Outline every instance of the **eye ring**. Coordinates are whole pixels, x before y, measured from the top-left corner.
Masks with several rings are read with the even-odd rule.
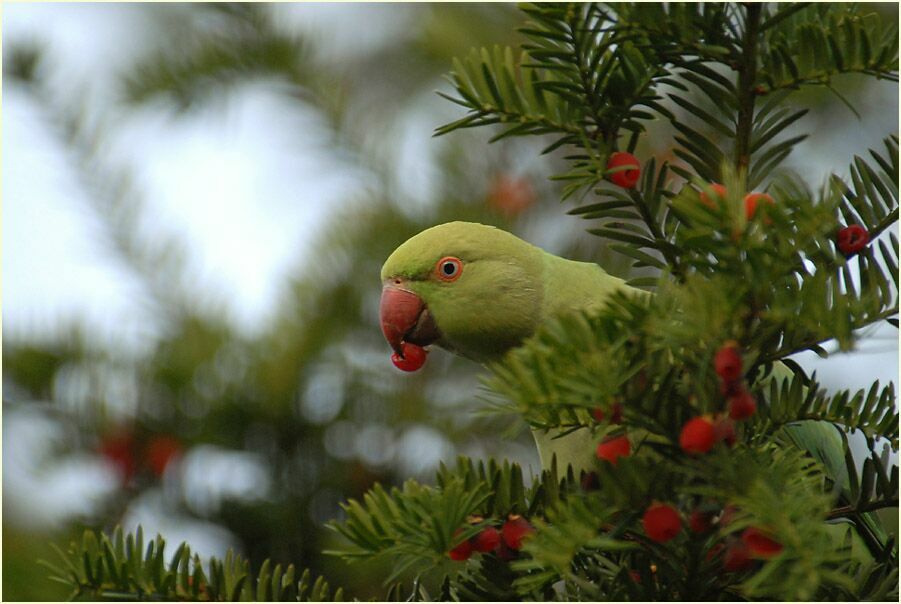
[[[449,256],[440,259],[436,265],[435,272],[439,279],[446,282],[451,282],[457,280],[462,273],[463,267],[463,262],[458,258]]]

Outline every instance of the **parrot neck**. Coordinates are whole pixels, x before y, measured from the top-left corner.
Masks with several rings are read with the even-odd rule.
[[[544,258],[543,288],[541,297],[542,321],[553,316],[576,311],[590,311],[602,308],[608,297],[620,289],[630,289],[622,279],[610,275],[596,264],[569,260],[545,253]]]

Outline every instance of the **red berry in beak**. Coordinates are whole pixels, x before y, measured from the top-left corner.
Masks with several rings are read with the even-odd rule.
[[[645,512],[642,519],[643,528],[650,539],[661,543],[666,542],[676,537],[681,531],[681,520],[676,509],[672,505],[658,503],[650,506]]]
[[[391,359],[394,365],[402,371],[411,372],[418,370],[424,365],[427,357],[427,352],[423,347],[407,342],[402,342],[402,348],[403,354],[393,353]]]
[[[612,183],[624,188],[633,188],[637,183],[640,177],[640,164],[633,154],[625,152],[615,152],[608,158],[607,170],[619,169],[615,172],[611,173],[609,177]]]

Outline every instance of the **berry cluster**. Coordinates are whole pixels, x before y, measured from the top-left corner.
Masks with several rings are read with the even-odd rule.
[[[650,541],[665,543],[678,538],[686,524],[691,534],[702,536],[716,534],[706,555],[707,562],[718,563],[724,572],[738,572],[752,568],[757,560],[765,560],[779,555],[783,548],[772,532],[760,527],[749,527],[739,534],[726,530],[738,511],[734,506],[707,502],[684,512],[685,519],[676,504],[654,500],[643,512],[641,523],[645,535]],[[720,391],[726,400],[726,407],[722,412],[694,417],[685,422],[679,436],[679,445],[683,452],[692,456],[699,456],[709,452],[720,442],[731,448],[736,442],[736,423],[752,417],[757,412],[757,401],[748,390],[744,379],[745,369],[738,342],[731,340],[724,342],[714,355],[713,368],[719,379]],[[596,457],[615,466],[621,458],[633,454],[629,436],[624,431],[605,437],[597,446]],[[623,423],[623,404],[617,401],[607,410],[597,407],[590,412],[597,422]],[[745,209],[749,220],[754,217],[760,202],[775,203],[768,194],[752,193],[745,197]],[[592,471],[581,476],[581,488],[590,491],[598,488],[598,475]],[[711,188],[715,194],[722,197],[727,193],[722,185],[714,184]],[[640,580],[640,574],[633,570],[629,572],[634,580]],[[702,201],[712,203],[709,198],[702,194]]]
[[[838,248],[846,258],[850,258],[865,248],[870,240],[869,232],[862,226],[857,223],[837,229],[836,242]],[[756,216],[760,202],[765,202],[770,205],[776,205],[773,197],[766,193],[750,192],[744,196],[744,205],[746,220],[751,221]],[[727,195],[727,190],[725,186],[719,183],[710,183],[699,195],[700,202],[711,208],[715,208],[716,204],[711,195],[721,200],[725,199]],[[763,221],[767,224],[772,224],[772,220],[766,217]]]
[[[709,452],[717,442],[722,442],[731,447],[735,442],[736,438],[734,422],[744,420],[752,416],[756,411],[756,399],[745,389],[742,379],[743,374],[742,359],[736,342],[728,341],[720,348],[714,358],[714,368],[721,381],[721,391],[727,398],[727,410],[726,414],[705,415],[692,418],[684,424],[680,434],[679,443],[683,451],[691,455],[699,455]]]
[[[519,514],[510,514],[499,531],[495,526],[489,525],[472,537],[461,542],[448,552],[448,556],[454,561],[464,561],[470,558],[475,552],[482,553],[495,553],[501,560],[509,560],[515,558],[523,543],[524,539],[534,532],[532,525]],[[484,519],[478,516],[471,516],[468,520],[471,525],[483,523]],[[462,529],[458,529],[455,533],[456,537],[462,533]]]
[[[723,569],[727,572],[736,572],[749,569],[754,566],[755,559],[760,560],[770,559],[781,553],[783,546],[767,532],[756,527],[748,527],[739,535],[728,535],[724,539],[716,541],[708,551],[705,557],[708,562],[719,558]],[[720,515],[718,522],[720,528],[724,529],[729,525],[737,510],[734,506],[726,506]]]
[[[721,392],[728,398],[727,413],[714,416],[701,416],[690,419],[683,426],[679,441],[681,449],[692,456],[706,453],[718,442],[724,442],[731,447],[736,440],[734,422],[750,418],[756,411],[756,400],[745,388],[743,381],[743,364],[737,341],[726,341],[714,356],[714,369],[720,380]],[[718,542],[708,551],[707,559],[711,560],[722,554],[722,568],[728,572],[740,571],[751,567],[755,559],[771,558],[781,552],[782,545],[761,528],[751,527],[743,532],[740,537],[730,536]],[[682,530],[682,520],[676,508],[671,505],[655,502],[646,511],[643,517],[644,530],[649,538],[658,542],[665,542],[676,537]],[[737,511],[733,506],[726,506],[722,511],[706,506],[700,506],[691,511],[688,520],[688,526],[693,533],[702,534],[709,532],[717,525],[721,528],[728,526]]]
[[[767,559],[775,557],[782,551],[783,547],[769,532],[757,527],[749,527],[742,532],[740,536],[730,535],[715,542],[705,556],[708,562],[720,557],[723,570],[730,572],[745,570],[753,566],[755,559]],[[642,518],[642,526],[647,537],[655,542],[664,543],[676,538],[683,530],[683,522],[680,513],[673,505],[654,501],[645,511]],[[703,535],[711,532],[717,528],[724,529],[730,524],[737,511],[735,507],[727,505],[721,511],[707,506],[699,506],[692,510],[688,518],[688,527],[692,533]]]
[[[138,437],[125,427],[109,433],[98,445],[97,452],[107,460],[115,468],[123,486],[130,484],[142,469],[148,469],[155,477],[161,477],[170,463],[183,455],[184,448],[181,442],[173,436],[162,434]]]
[[[744,388],[742,359],[737,342],[731,340],[724,343],[714,356],[714,368],[721,381],[721,391],[728,401],[728,414],[731,419],[739,421],[749,418],[756,412],[756,399]]]

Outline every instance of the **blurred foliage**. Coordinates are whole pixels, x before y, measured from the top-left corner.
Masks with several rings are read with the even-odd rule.
[[[411,205],[398,185],[405,172],[395,166],[399,127],[410,114],[428,107],[452,58],[487,44],[519,45],[521,16],[511,4],[390,5],[379,8],[411,24],[406,34],[363,54],[325,55],[316,39],[293,24],[279,22],[271,6],[250,3],[141,5],[139,18],[156,36],[154,47],[136,54],[121,78],[119,111],[128,117],[157,104],[188,120],[192,111],[220,101],[242,86],[261,85],[317,113],[330,128],[341,157],[373,175],[373,184],[336,211],[284,285],[279,314],[263,333],[248,337],[227,321],[222,305],[204,304],[191,296],[183,242],[161,233],[143,234],[139,220],[148,207],[134,175],[104,153],[117,121],[92,119],[83,99],[54,96],[49,77],[56,65],[50,49],[8,38],[3,58],[6,86],[19,86],[28,93],[79,175],[112,255],[140,279],[149,295],[135,305],[150,306],[161,325],[147,352],[133,357],[107,346],[76,324],[54,334],[3,340],[3,407],[6,414],[35,409],[67,428],[64,442],[54,444],[55,461],[86,454],[103,457],[119,471],[120,486],[97,513],[52,533],[15,526],[6,514],[3,529],[5,599],[54,600],[65,595],[33,561],[49,558],[48,541],[69,541],[84,528],[110,531],[149,495],[162,495],[164,515],[224,526],[238,541],[253,575],[266,559],[309,569],[361,598],[376,596],[388,567],[377,562],[353,567],[321,554],[338,540],[321,525],[339,512],[338,501],[363,497],[373,484],[399,485],[412,474],[427,479],[431,469],[415,462],[459,451],[479,457],[510,447],[497,437],[512,426],[506,418],[476,416],[477,366],[436,351],[427,367],[411,377],[396,374],[377,326],[378,276],[381,263],[396,246],[421,229],[451,219],[475,220],[518,231],[556,225],[559,188],[543,179],[562,170],[562,155],[554,152],[523,169],[523,159],[554,142],[550,137],[505,141],[486,150],[482,135],[441,140],[427,197]],[[265,475],[269,492],[222,497],[217,505],[203,504],[191,483],[190,462],[212,447],[256,459],[254,472]],[[563,256],[602,261],[611,273],[627,275],[625,260],[611,257],[597,237],[578,237],[576,227],[544,246]],[[649,136],[652,153],[669,158],[673,150]],[[864,87],[836,84],[850,98],[867,93]],[[811,114],[824,121],[834,114],[824,103]],[[471,583],[471,593],[490,594],[486,587]],[[667,124],[647,124],[652,134]],[[524,433],[518,443],[533,446]]]
[[[68,597],[69,591],[64,585],[47,580],[47,569],[36,563],[39,559],[52,557],[53,552],[51,545],[53,541],[64,537],[57,533],[46,533],[35,531],[28,531],[4,524],[3,529],[3,554],[2,575],[5,599],[9,600],[46,601],[60,601]]]
[[[52,571],[51,579],[57,583],[70,586],[69,600],[102,601],[119,601],[123,599],[201,601],[343,601],[342,589],[332,590],[321,576],[314,579],[308,569],[298,573],[293,565],[272,565],[267,559],[256,575],[250,572],[249,563],[229,549],[222,560],[214,557],[205,562],[183,542],[170,557],[166,557],[166,541],[159,535],[144,546],[143,529],[139,526],[135,533],[126,534],[117,526],[111,536],[86,530],[80,541],[72,541],[67,551],[56,548],[56,563],[41,559],[41,563]]]
[[[85,100],[55,97],[48,81],[54,58],[36,43],[14,45],[4,55],[10,84],[26,90],[79,173],[110,252],[141,279],[161,327],[148,352],[134,357],[104,345],[76,323],[54,334],[3,340],[5,413],[36,408],[69,427],[50,464],[84,452],[104,458],[119,472],[120,487],[95,515],[79,520],[88,529],[112,529],[149,495],[162,495],[164,515],[216,523],[235,536],[255,572],[265,558],[329,573],[362,598],[378,589],[365,574],[349,573],[340,561],[320,556],[333,538],[321,525],[339,512],[338,501],[362,495],[375,481],[396,485],[413,474],[429,476],[430,462],[459,449],[481,456],[507,447],[496,436],[509,428],[509,422],[474,418],[477,367],[438,352],[426,370],[413,377],[397,375],[377,326],[378,274],[383,259],[412,233],[447,219],[470,219],[509,228],[537,208],[549,189],[536,179],[515,174],[516,145],[473,157],[464,142],[442,145],[438,177],[424,211],[412,217],[397,194],[393,167],[377,159],[386,132],[436,84],[452,56],[464,46],[510,36],[516,12],[509,6],[487,5],[468,10],[451,5],[384,7],[400,16],[413,10],[420,24],[416,34],[386,45],[363,59],[322,62],[309,40],[276,24],[270,7],[254,4],[200,4],[138,8],[158,35],[157,47],[137,56],[122,78],[123,116],[158,98],[179,113],[227,97],[231,89],[277,78],[284,84],[272,90],[320,110],[333,127],[339,150],[375,175],[375,184],[339,209],[285,282],[278,316],[264,332],[248,338],[226,320],[222,305],[201,304],[188,293],[184,243],[167,234],[142,232],[141,220],[148,207],[134,173],[103,154],[117,122],[93,118]],[[223,497],[215,505],[199,503],[189,469],[211,445],[214,451],[255,454],[254,472],[265,474],[270,492]],[[42,572],[6,573],[7,569],[30,565],[44,550],[23,547],[25,533],[5,523],[5,594],[9,599],[43,598],[33,585]],[[599,246],[571,240],[566,247],[589,257]],[[499,178],[522,184],[524,196],[496,184]]]

